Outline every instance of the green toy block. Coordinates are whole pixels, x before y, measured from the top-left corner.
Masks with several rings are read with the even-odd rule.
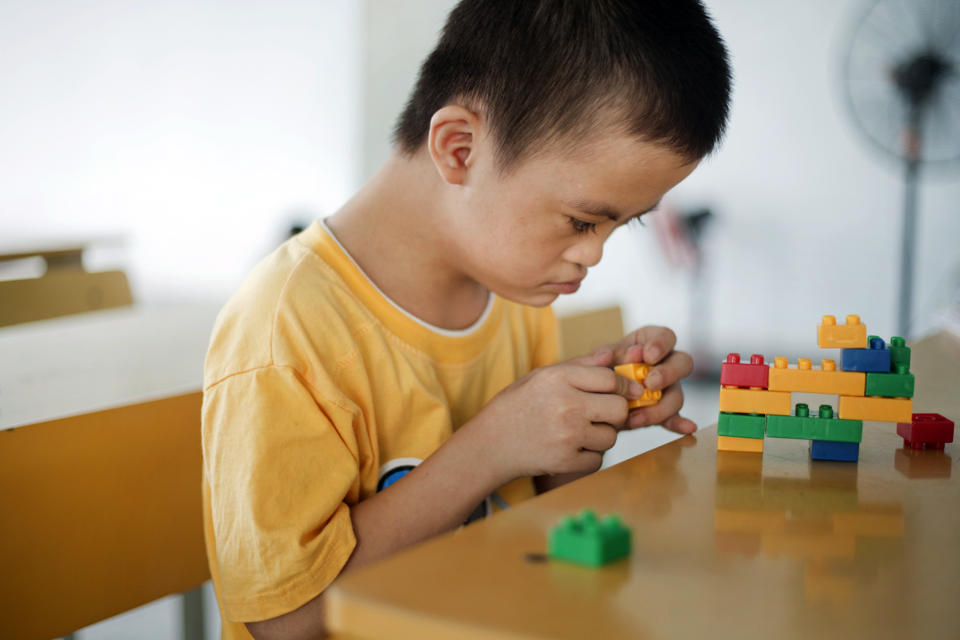
[[[890,339],[888,347],[891,357],[891,372],[898,371],[897,366],[901,365],[905,367],[905,372],[909,372],[911,357],[911,348],[906,346],[905,341],[903,337],[895,336]]]
[[[762,439],[764,435],[766,416],[757,414],[738,414],[721,412],[719,416],[717,433],[721,436],[730,436]]]
[[[810,416],[809,407],[802,403],[796,406],[796,416],[767,416],[766,431],[766,437],[789,438],[841,442],[860,442],[862,437],[862,421],[850,420],[842,420],[834,417],[832,407],[825,404],[819,407],[819,416]]]
[[[550,531],[548,541],[548,555],[553,558],[583,565],[595,567],[604,565],[629,555],[631,550],[631,533],[629,528],[622,524],[618,516],[611,515],[599,521],[592,510],[584,510],[578,517],[568,516]]]
[[[865,395],[870,396],[912,398],[914,394],[915,380],[914,375],[907,372],[907,366],[901,363],[896,366],[896,371],[892,373],[873,373],[869,372],[866,374]]]

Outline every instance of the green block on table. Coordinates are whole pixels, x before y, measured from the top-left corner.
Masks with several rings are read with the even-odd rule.
[[[770,437],[828,441],[839,442],[860,442],[862,438],[862,421],[852,420],[842,420],[834,417],[831,405],[820,405],[819,416],[810,416],[807,404],[797,404],[795,416],[767,416],[766,427],[766,436]]]
[[[891,357],[891,371],[897,371],[897,366],[901,365],[905,368],[905,372],[909,372],[911,357],[911,348],[906,346],[904,338],[897,336],[893,336],[890,340],[888,347]]]
[[[622,524],[619,517],[611,515],[599,521],[592,510],[585,510],[578,517],[568,516],[550,531],[548,541],[548,555],[552,558],[594,567],[604,565],[629,555],[631,550],[631,533],[629,528]]]
[[[745,437],[749,438],[762,439],[764,435],[766,416],[757,414],[743,414],[727,413],[721,412],[718,421],[718,435],[723,436]]]
[[[915,380],[914,375],[903,371],[894,373],[866,373],[865,396],[871,396],[912,398],[914,394]],[[901,369],[905,368],[900,364]]]

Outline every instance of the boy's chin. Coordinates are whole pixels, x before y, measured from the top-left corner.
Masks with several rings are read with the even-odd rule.
[[[558,298],[560,294],[554,292],[534,291],[518,291],[514,290],[509,292],[496,292],[501,297],[516,303],[534,307],[542,307],[550,305]]]

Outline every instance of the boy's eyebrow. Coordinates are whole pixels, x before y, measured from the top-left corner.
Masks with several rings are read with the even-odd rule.
[[[622,214],[610,205],[600,202],[595,201],[578,199],[567,203],[570,207],[589,214],[597,216],[603,216],[615,221],[617,221],[623,218]],[[661,201],[660,200],[644,211],[632,215],[627,218],[636,218],[652,211],[658,207]]]

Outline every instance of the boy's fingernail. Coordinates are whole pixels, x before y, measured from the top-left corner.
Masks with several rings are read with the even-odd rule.
[[[644,385],[639,382],[635,381],[631,381],[629,387],[629,393],[636,398],[640,398],[643,394],[645,389]]]
[[[658,371],[654,371],[646,376],[645,380],[647,388],[654,390],[659,389],[662,382],[662,375]]]
[[[644,350],[645,359],[649,362],[654,362],[658,361],[661,354],[660,350],[657,346],[652,346]]]

